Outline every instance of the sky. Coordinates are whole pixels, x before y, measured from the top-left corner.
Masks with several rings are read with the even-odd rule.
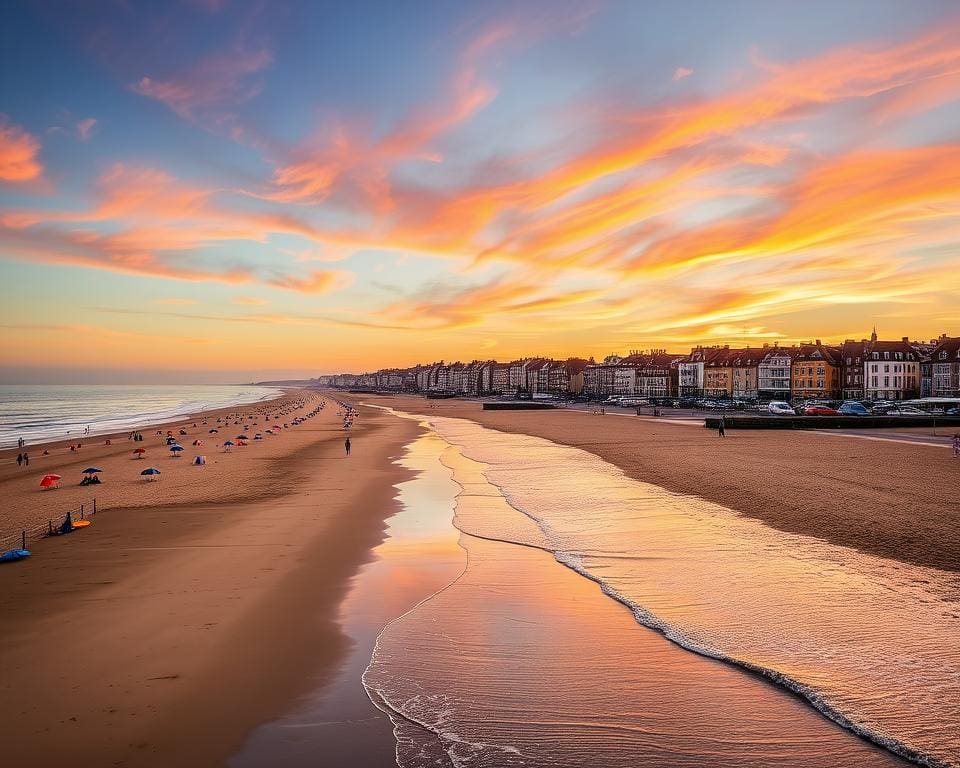
[[[0,39],[0,382],[248,381],[454,360],[598,356],[640,349],[864,338],[875,325],[882,338],[960,336],[960,9],[955,2],[860,0],[820,2],[615,2],[241,2],[237,0],[6,3]]]

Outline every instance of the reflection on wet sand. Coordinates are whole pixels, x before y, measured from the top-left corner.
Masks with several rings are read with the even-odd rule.
[[[338,768],[349,765],[377,767],[395,765],[396,744],[390,719],[371,703],[360,680],[371,656],[377,635],[385,625],[455,579],[465,566],[465,554],[458,544],[458,532],[450,525],[455,494],[460,488],[451,480],[450,473],[437,459],[447,446],[436,434],[424,434],[408,446],[398,464],[417,473],[416,477],[397,486],[400,511],[387,522],[384,541],[373,551],[371,561],[362,567],[340,609],[338,622],[352,644],[335,678],[301,701],[295,711],[279,721],[263,725],[253,733],[241,753],[229,762],[235,768],[269,765],[274,768]]]
[[[557,563],[550,552],[538,550],[550,540],[533,520],[509,506],[496,488],[487,482],[482,466],[453,449],[442,454],[463,489],[457,500],[456,522],[464,532],[460,543],[468,552],[468,569],[456,582],[384,629],[364,680],[373,695],[388,705],[398,731],[400,765],[512,766],[527,765],[601,766],[900,766],[902,761],[840,729],[794,696],[759,677],[679,648],[657,633],[638,625],[628,610],[602,594],[597,585]]]

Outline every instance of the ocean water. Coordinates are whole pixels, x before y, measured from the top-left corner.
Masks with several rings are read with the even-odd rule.
[[[251,403],[277,396],[281,391],[274,388],[240,385],[0,385],[0,447],[16,447],[18,438],[23,437],[29,445],[45,441],[84,436],[84,430],[89,426],[91,435],[100,435],[158,423],[204,410]]]
[[[957,574],[886,560],[804,536],[783,533],[717,505],[637,481],[592,454],[537,438],[488,430],[470,421],[437,417],[429,423],[457,451],[444,457],[461,487],[455,521],[469,558],[463,577],[382,631],[364,680],[373,697],[392,713],[403,767],[449,763],[455,766],[578,765],[883,766],[901,764],[897,755],[928,766],[960,766],[960,578]]]

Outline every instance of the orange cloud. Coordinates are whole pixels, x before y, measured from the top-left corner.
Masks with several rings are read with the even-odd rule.
[[[40,143],[36,138],[21,128],[8,122],[6,116],[0,114],[0,181],[13,182],[22,182],[34,180],[40,178],[43,172],[43,167],[38,158]]]

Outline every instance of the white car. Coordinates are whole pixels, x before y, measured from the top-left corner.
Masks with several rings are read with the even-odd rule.
[[[767,405],[768,412],[775,415],[795,415],[795,411],[787,402],[781,401],[772,401]]]

